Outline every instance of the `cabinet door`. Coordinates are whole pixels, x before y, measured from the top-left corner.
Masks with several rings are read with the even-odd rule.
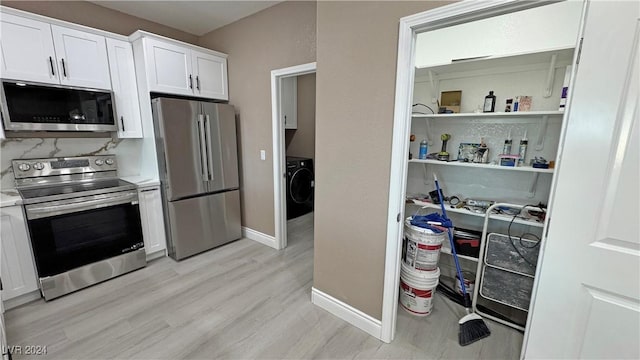
[[[140,210],[143,234],[146,254],[149,255],[166,249],[166,241],[162,203],[160,191],[159,187],[151,187],[149,188],[143,188],[139,190],[139,206]]]
[[[96,35],[54,25],[51,25],[52,30],[56,54],[59,66],[61,72],[60,83],[66,85],[85,87],[100,89],[111,89],[111,85],[105,40],[103,36]]]
[[[192,66],[189,49],[183,47],[153,39],[144,39],[147,74],[147,78],[150,91],[170,94],[193,95],[193,84],[195,80],[192,73]]]
[[[191,50],[192,66],[195,78],[195,94],[203,97],[224,100],[228,100],[227,65],[227,59],[222,57],[193,50]]]
[[[297,129],[297,77],[292,77],[281,78],[280,95],[280,118],[284,123],[286,129]]]
[[[111,82],[114,94],[116,117],[118,124],[118,138],[143,138],[140,110],[133,55],[132,45],[128,42],[107,38],[106,41],[110,72],[111,72]]]
[[[1,241],[0,248],[1,258],[0,275],[3,284],[2,299],[4,301],[33,291],[38,290],[38,281],[35,268],[25,220],[21,206],[12,206],[0,208],[0,229]]]
[[[52,37],[51,28],[49,24],[2,13],[1,20],[1,36],[0,40],[1,52],[1,78],[8,79],[30,81],[44,83],[58,84],[59,80]]]

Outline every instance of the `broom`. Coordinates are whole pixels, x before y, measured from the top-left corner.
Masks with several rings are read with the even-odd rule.
[[[441,207],[443,217],[445,221],[441,224],[448,227],[448,233],[452,252],[464,299],[464,306],[467,314],[459,320],[459,345],[465,346],[481,339],[489,336],[491,332],[481,317],[473,312],[471,308],[471,299],[466,289],[464,280],[456,250],[452,232],[453,227],[451,221],[447,216],[442,195],[436,175],[434,174],[434,178],[436,189]]]

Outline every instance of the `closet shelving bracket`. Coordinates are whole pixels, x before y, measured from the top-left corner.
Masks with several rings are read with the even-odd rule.
[[[540,173],[536,172],[531,174],[532,175],[528,193],[527,196],[528,198],[532,198],[535,196],[535,192]]]
[[[431,94],[433,94],[432,98],[431,100],[433,104],[436,104],[437,102],[436,94],[438,94],[437,89],[438,91],[438,83],[437,85],[438,79],[436,74],[435,76],[433,70],[429,70],[428,73],[430,83],[431,87]]]
[[[546,85],[545,90],[543,94],[543,97],[547,98],[551,97],[553,90],[553,86],[555,75],[555,69],[558,55],[556,54],[552,54],[551,57],[548,70],[546,81]]]
[[[539,151],[543,150],[547,130],[549,121],[549,115],[543,115],[541,121],[539,125],[538,137],[535,143],[535,151]]]

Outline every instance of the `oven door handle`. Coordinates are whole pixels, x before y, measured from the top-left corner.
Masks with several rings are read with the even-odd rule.
[[[45,205],[37,204],[24,206],[28,220],[50,217],[65,214],[101,208],[123,204],[130,203],[134,204],[137,203],[137,192],[128,192],[124,194],[92,200],[76,201],[72,203],[56,205]]]

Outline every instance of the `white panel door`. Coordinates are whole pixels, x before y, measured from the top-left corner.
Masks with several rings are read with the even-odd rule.
[[[61,72],[60,83],[66,85],[103,89],[111,89],[111,85],[105,40],[104,37],[68,28],[52,25],[53,38],[58,62]]]
[[[169,43],[160,41],[153,39],[144,39],[147,73],[147,77],[150,91],[170,94],[189,95],[193,95],[194,79],[192,72],[192,66],[189,49]]]
[[[224,100],[228,100],[227,65],[227,59],[214,55],[191,50],[192,66],[195,78],[195,91],[196,95],[203,97]]]
[[[0,18],[1,26],[0,34],[1,58],[1,72],[0,77],[8,79],[58,84],[59,81],[51,29],[49,24],[2,13]]]
[[[106,40],[112,87],[114,93],[116,117],[118,124],[118,138],[143,138],[139,101],[132,46],[129,42],[107,38]]]
[[[581,358],[640,359],[640,216],[639,212],[640,136],[639,91],[640,1],[591,1],[588,9],[582,50],[569,110],[564,146],[557,171],[557,181],[551,204],[549,228],[532,309],[524,354],[526,358]]]
[[[166,249],[166,242],[162,201],[159,187],[152,187],[150,188],[142,188],[139,192],[139,204],[142,226],[145,249],[146,254],[149,255]]]
[[[21,206],[12,206],[0,208],[0,236],[1,240],[0,247],[0,275],[3,284],[2,299],[4,301],[34,291],[38,289],[38,282],[26,225]]]

